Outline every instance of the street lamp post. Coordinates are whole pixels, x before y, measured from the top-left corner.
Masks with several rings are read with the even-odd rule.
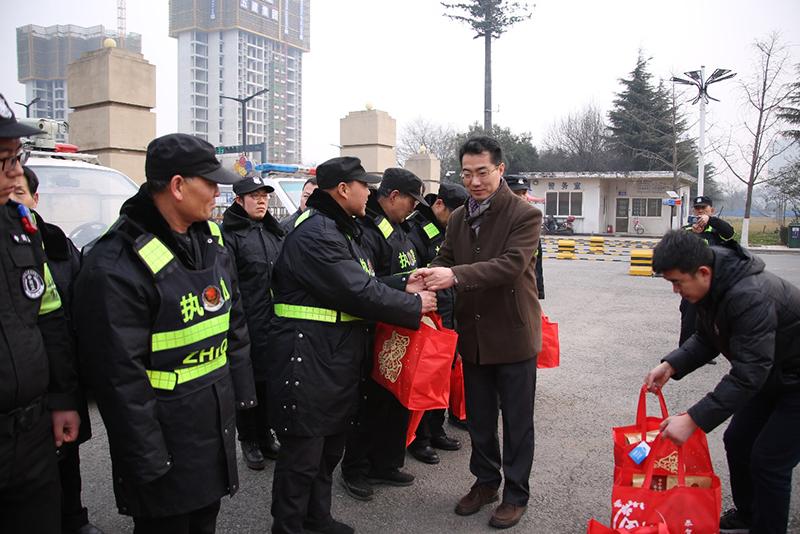
[[[703,195],[704,189],[704,163],[705,141],[705,121],[706,105],[710,99],[716,101],[720,100],[709,95],[707,90],[709,85],[732,78],[737,75],[728,69],[715,69],[711,76],[705,80],[705,66],[701,66],[700,71],[692,71],[683,73],[691,79],[686,79],[678,77],[672,77],[670,80],[676,83],[695,86],[698,90],[697,96],[692,100],[692,104],[700,103],[700,118],[699,123],[700,131],[698,143],[699,143],[698,164],[698,195]]]
[[[241,97],[239,98],[221,95],[221,98],[235,101],[239,103],[241,107],[242,121],[242,152],[246,152],[247,140],[247,103],[254,98],[269,91],[269,89],[265,88],[247,97]],[[265,161],[261,163],[266,163]]]
[[[17,104],[25,108],[26,110],[26,118],[30,118],[30,107],[41,100],[40,97],[36,97],[26,104],[19,102],[14,101],[16,105]]]

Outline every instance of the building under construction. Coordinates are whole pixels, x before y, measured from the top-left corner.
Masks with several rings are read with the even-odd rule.
[[[178,39],[178,125],[181,132],[197,135],[216,145],[243,145],[240,103],[223,97],[245,98],[267,88],[266,92],[247,102],[247,145],[267,143],[266,156],[271,162],[288,163],[301,163],[302,71],[302,55],[310,49],[310,0],[170,0],[170,36]]]
[[[83,53],[101,49],[106,38],[118,38],[117,31],[107,29],[102,25],[87,27],[72,25],[57,25],[45,27],[34,25],[26,25],[17,29],[18,81],[26,86],[26,103],[36,100],[30,107],[30,117],[66,120],[68,112],[67,82],[67,65],[79,58]],[[117,45],[141,54],[141,35],[134,33],[127,33],[125,39]]]

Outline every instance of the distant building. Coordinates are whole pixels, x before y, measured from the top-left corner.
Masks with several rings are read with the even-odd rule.
[[[66,120],[68,114],[67,75],[67,65],[81,57],[83,53],[103,48],[103,42],[107,37],[117,38],[116,31],[105,28],[101,25],[86,28],[74,25],[57,25],[45,27],[34,25],[26,25],[17,29],[18,81],[24,84],[26,89],[26,103],[38,98],[40,99],[30,109],[30,117]],[[134,52],[141,53],[141,35],[129,32],[120,46]],[[23,116],[24,112],[17,109],[17,114]]]
[[[240,103],[221,97],[246,97],[266,88],[270,91],[248,102],[247,123],[247,144],[267,143],[267,159],[272,162],[300,163],[302,155],[302,55],[310,49],[310,0],[170,0],[170,36],[178,39],[178,131],[199,136],[218,146],[242,145]]]

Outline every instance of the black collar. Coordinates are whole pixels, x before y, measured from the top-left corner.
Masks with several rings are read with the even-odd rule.
[[[360,230],[357,225],[354,218],[345,212],[343,208],[332,198],[330,194],[323,190],[318,188],[308,197],[307,206],[316,210],[334,220],[338,229],[343,233],[352,237],[356,237],[360,236]]]

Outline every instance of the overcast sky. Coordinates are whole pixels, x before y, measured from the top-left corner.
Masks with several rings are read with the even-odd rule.
[[[591,103],[607,112],[619,86],[618,80],[633,70],[639,49],[652,58],[651,71],[658,79],[706,66],[709,73],[719,66],[739,72],[738,81],[753,74],[753,41],[778,30],[792,53],[792,64],[800,62],[800,0],[537,0],[532,20],[518,24],[494,44],[494,122],[518,132],[530,131],[537,146],[551,124],[562,116]],[[338,154],[339,120],[350,111],[363,109],[368,102],[397,119],[399,134],[404,124],[419,117],[460,129],[483,119],[483,45],[466,26],[441,16],[444,10],[437,0],[311,0],[311,52],[304,56],[303,81],[303,163],[314,164]],[[65,24],[116,26],[116,0],[39,0],[28,2],[2,0],[0,68],[5,72],[0,90],[11,101],[24,99],[24,87],[16,81],[16,27],[31,23],[42,25]],[[168,37],[168,0],[127,0],[127,29],[142,34],[144,56],[157,66],[157,128],[159,135],[177,130],[177,42]],[[744,103],[737,83],[732,81],[716,85],[710,93],[723,101],[709,105],[710,136],[723,136],[737,122]],[[686,105],[687,112],[695,114],[697,106]]]

